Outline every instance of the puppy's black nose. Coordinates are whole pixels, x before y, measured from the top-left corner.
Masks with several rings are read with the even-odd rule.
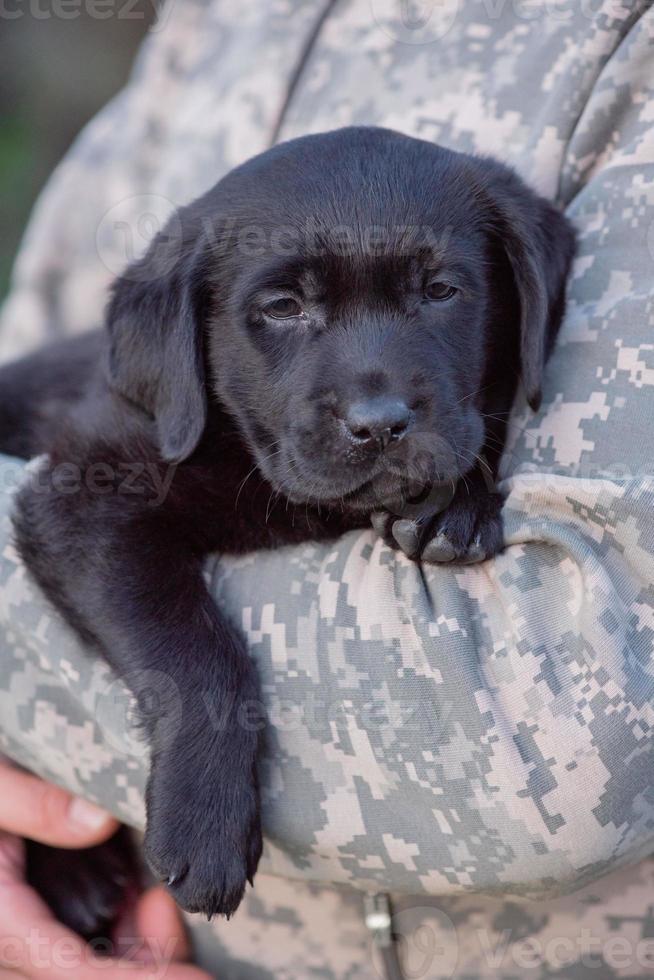
[[[348,434],[355,443],[365,448],[375,445],[385,449],[389,443],[399,441],[405,435],[411,420],[411,413],[407,405],[400,399],[384,396],[380,396],[352,403],[347,410],[344,421]]]

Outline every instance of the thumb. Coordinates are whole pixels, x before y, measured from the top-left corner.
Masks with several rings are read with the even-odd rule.
[[[84,799],[74,797],[65,791],[30,774],[16,769],[0,760],[0,828],[4,831],[39,841],[45,844],[67,848],[78,848],[94,845],[108,838],[116,831],[118,824],[109,814]]]

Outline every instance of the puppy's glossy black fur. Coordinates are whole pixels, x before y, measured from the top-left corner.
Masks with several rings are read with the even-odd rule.
[[[105,332],[44,351],[0,373],[0,449],[25,455],[50,454],[37,483],[22,492],[15,525],[20,549],[35,578],[85,640],[94,643],[140,699],[153,749],[146,844],[150,864],[186,909],[231,914],[260,861],[261,838],[256,770],[258,726],[243,723],[238,709],[259,699],[256,674],[241,637],[207,594],[201,571],[208,552],[238,552],[336,535],[370,521],[411,556],[429,561],[479,561],[502,548],[500,499],[493,487],[508,415],[520,380],[531,406],[539,404],[542,372],[563,315],[566,278],[575,245],[568,221],[505,167],[380,129],[353,128],[284,143],[241,166],[196,202],[182,209],[112,290]]]

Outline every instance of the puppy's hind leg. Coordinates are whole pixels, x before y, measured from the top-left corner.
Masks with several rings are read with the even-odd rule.
[[[27,459],[48,451],[61,420],[73,405],[80,400],[94,377],[101,362],[103,336],[99,331],[56,343],[18,360],[0,367],[0,453]]]
[[[36,890],[58,920],[87,941],[110,939],[116,921],[129,902],[141,889],[140,863],[128,829],[122,826],[111,839],[102,844],[82,850],[61,849],[26,840],[26,875],[28,883]]]

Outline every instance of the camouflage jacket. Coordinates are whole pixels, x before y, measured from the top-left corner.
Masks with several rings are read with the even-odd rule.
[[[315,545],[208,563],[210,587],[244,631],[260,669],[271,718],[262,769],[267,847],[257,885],[234,922],[199,928],[200,943],[221,977],[376,977],[380,966],[370,949],[357,891],[391,891],[396,897],[395,929],[406,937],[428,922],[432,957],[409,975],[429,977],[649,977],[654,971],[652,896],[654,830],[654,275],[654,13],[647,0],[440,0],[413,5],[396,0],[169,0],[146,43],[128,87],[84,131],[48,184],[28,229],[0,324],[0,354],[7,357],[59,333],[83,330],[98,323],[107,285],[174,207],[195,197],[234,165],[279,139],[353,123],[380,124],[460,149],[493,154],[513,164],[534,187],[562,203],[578,228],[580,241],[565,324],[549,368],[540,412],[517,409],[503,474],[506,495],[506,552],[481,566],[418,568],[368,532],[351,533],[334,546]],[[89,657],[31,584],[11,545],[7,514],[23,467],[7,460],[0,470],[0,747],[17,761],[108,806],[125,821],[140,826],[147,751],[134,728],[129,697],[105,666]],[[607,937],[627,942],[630,954],[607,949]]]

